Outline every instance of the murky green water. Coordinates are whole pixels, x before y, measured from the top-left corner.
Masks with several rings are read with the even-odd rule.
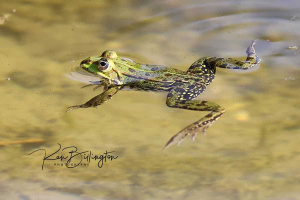
[[[299,67],[300,63],[299,50],[288,47],[300,47],[300,4],[299,0],[211,1],[117,1],[6,1],[0,0],[0,90],[1,94],[0,131],[0,199],[210,199],[244,199],[295,200],[300,198],[300,164]],[[165,152],[161,151],[168,139],[184,127],[202,117],[207,113],[168,108],[165,104],[166,94],[126,91],[118,93],[112,100],[96,109],[81,109],[65,113],[67,106],[83,103],[101,91],[90,88],[80,89],[86,84],[68,79],[65,75],[73,70],[83,58],[102,53],[105,49],[113,49],[121,55],[142,63],[167,65],[185,70],[197,59],[204,56],[233,57],[244,60],[246,48],[253,39],[259,39],[255,48],[262,61],[259,69],[246,73],[218,69],[216,78],[200,98],[218,103],[228,110],[209,130],[207,136],[199,135],[194,142],[185,140],[180,147],[172,146]],[[106,151],[113,151],[119,158],[106,162],[101,169],[94,160],[87,166],[81,166],[71,169],[61,166],[54,165],[55,161],[46,161],[42,171],[43,152],[29,153],[39,148],[46,149],[48,154],[57,151],[59,142],[63,147],[76,146],[82,151],[91,151],[96,154],[102,154]]]

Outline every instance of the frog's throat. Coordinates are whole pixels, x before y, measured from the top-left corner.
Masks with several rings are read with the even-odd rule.
[[[100,72],[97,72],[97,76],[98,75],[109,80],[111,80],[111,78],[105,74]]]

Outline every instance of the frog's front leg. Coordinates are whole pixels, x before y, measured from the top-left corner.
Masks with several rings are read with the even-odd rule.
[[[68,106],[67,112],[68,112],[75,109],[81,108],[96,107],[107,101],[112,98],[112,96],[116,94],[121,88],[123,86],[113,86],[108,88],[102,93],[94,97],[85,103],[81,105],[77,105],[69,107]]]
[[[167,105],[171,107],[186,109],[200,111],[212,111],[209,114],[197,121],[186,127],[170,139],[165,146],[164,149],[168,148],[169,146],[177,143],[179,145],[186,137],[191,136],[193,140],[198,133],[202,130],[205,135],[207,128],[213,124],[226,110],[217,104],[211,102],[198,100],[192,100],[200,94],[204,89],[201,88],[201,86],[190,85],[188,86],[179,86],[171,90],[168,95],[167,100]]]

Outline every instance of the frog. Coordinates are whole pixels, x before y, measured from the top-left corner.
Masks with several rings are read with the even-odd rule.
[[[257,40],[253,40],[246,50],[247,56],[245,62],[230,58],[204,57],[199,59],[192,64],[187,71],[177,69],[160,65],[141,64],[137,63],[130,59],[119,57],[115,51],[109,50],[104,51],[100,56],[89,57],[85,59],[80,63],[80,67],[90,73],[98,76],[100,81],[94,82],[86,86],[96,85],[97,87],[103,87],[103,92],[83,104],[68,107],[67,112],[75,109],[82,108],[97,107],[108,101],[121,90],[130,89],[137,90],[161,92],[167,92],[166,105],[172,108],[177,108],[198,111],[210,111],[208,114],[191,124],[187,126],[170,138],[164,147],[164,150],[174,144],[180,145],[183,140],[189,137],[194,141],[197,134],[201,132],[205,135],[208,128],[225,113],[225,108],[213,102],[195,99],[204,92],[208,85],[210,85],[215,77],[216,72],[216,68],[220,68],[242,70],[247,70],[257,65],[260,61],[255,51],[254,46]]]

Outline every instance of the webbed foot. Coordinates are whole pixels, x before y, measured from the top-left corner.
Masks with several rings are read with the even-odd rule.
[[[224,109],[223,111],[217,112],[212,112],[206,116],[190,125],[185,128],[171,138],[167,143],[164,148],[165,151],[169,146],[170,146],[177,143],[178,145],[179,146],[183,140],[189,137],[191,137],[193,141],[194,141],[197,134],[201,131],[205,135],[208,128],[226,111]]]

